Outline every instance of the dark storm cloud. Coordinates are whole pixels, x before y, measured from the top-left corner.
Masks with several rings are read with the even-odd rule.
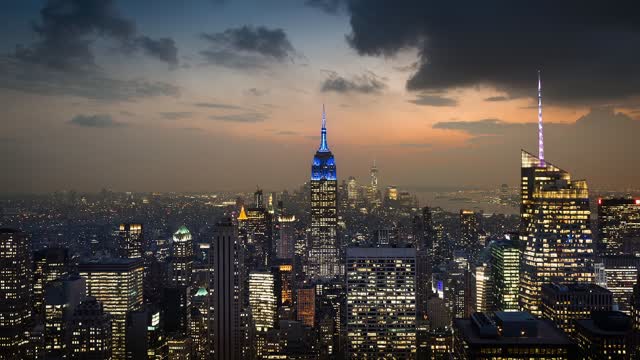
[[[118,10],[113,0],[48,0],[40,12],[40,21],[34,24],[33,28],[39,39],[33,44],[26,47],[18,46],[13,56],[25,62],[41,64],[53,69],[67,71],[95,70],[96,66],[94,55],[91,49],[92,42],[99,38],[114,40],[125,50],[130,51],[140,47],[149,55],[157,58],[171,65],[177,65],[177,51],[173,39],[165,38],[155,40],[145,36],[138,36],[134,22],[123,17]]]
[[[332,14],[336,14],[340,11],[344,9],[345,5],[345,0],[306,0],[305,3],[306,6],[317,8],[327,13]]]
[[[457,100],[436,95],[428,95],[424,94],[426,95],[421,95],[417,97],[417,98],[413,100],[409,100],[408,102],[418,105],[427,106],[442,107],[446,107],[455,106],[458,104]]]
[[[194,106],[201,107],[219,109],[240,110],[244,110],[244,108],[239,106],[227,104],[219,103],[215,103],[201,102],[199,103],[195,103]]]
[[[510,98],[506,96],[492,96],[494,97],[489,97],[484,99],[484,101],[491,102],[497,102],[506,101],[510,100]]]
[[[170,120],[179,120],[191,117],[194,114],[191,112],[161,112],[160,115],[162,118]]]
[[[117,9],[113,0],[47,0],[40,12],[40,19],[32,25],[36,36],[36,41],[26,46],[19,45],[14,52],[6,56],[0,57],[0,87],[39,94],[52,95],[69,95],[101,100],[116,101],[134,100],[143,97],[163,95],[178,96],[179,88],[173,85],[161,82],[138,79],[121,80],[113,78],[104,72],[96,60],[91,47],[96,40],[107,40],[115,42],[120,52],[125,55],[139,50],[166,63],[173,67],[177,66],[177,49],[173,40],[169,38],[153,39],[146,36],[138,35],[134,22],[123,17]]]
[[[374,94],[381,93],[386,88],[386,84],[382,81],[382,79],[371,72],[368,72],[362,75],[352,77],[348,79],[333,72],[329,72],[328,76],[321,85],[321,91],[324,92],[351,93]]]
[[[209,43],[210,48],[200,52],[209,63],[227,67],[243,69],[264,68],[270,64],[292,60],[297,56],[295,50],[284,31],[278,28],[274,29],[263,27],[244,26],[239,28],[231,28],[219,33],[204,33],[200,36]]]
[[[99,128],[114,128],[127,126],[127,124],[120,122],[116,121],[109,115],[96,114],[98,115],[78,115],[69,120],[69,124],[82,127]]]
[[[142,36],[137,39],[137,42],[140,46],[148,55],[153,56],[167,63],[171,66],[174,67],[178,65],[178,50],[173,39],[169,38],[162,38],[155,40],[146,36]]]
[[[210,116],[210,119],[218,121],[232,122],[245,123],[251,123],[262,122],[268,119],[268,117],[266,114],[258,113],[243,113],[241,114],[217,115]]]
[[[393,55],[405,48],[418,48],[420,66],[407,81],[407,88],[411,90],[440,90],[478,85],[490,85],[507,92],[512,96],[535,96],[536,69],[542,69],[545,83],[545,96],[555,101],[569,103],[603,102],[640,94],[640,10],[640,3],[633,1],[618,2],[613,6],[604,6],[598,1],[521,1],[515,2],[489,1],[440,2],[417,0],[406,1],[400,6],[393,2],[382,0],[348,0],[348,6],[352,31],[347,37],[348,43],[362,55]]]
[[[43,95],[56,96],[75,96],[94,100],[109,101],[133,101],[142,98],[161,96],[169,96],[176,97],[180,95],[180,87],[164,82],[141,79],[132,79],[124,80],[112,78],[100,72],[75,73],[49,69],[40,64],[31,64],[8,58],[0,58],[0,87],[7,89]]]

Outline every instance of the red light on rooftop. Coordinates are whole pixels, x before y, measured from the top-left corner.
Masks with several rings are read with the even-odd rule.
[[[640,199],[636,199],[635,202],[636,205],[640,205]]]
[[[598,205],[601,205],[602,203],[602,198],[598,198]]]

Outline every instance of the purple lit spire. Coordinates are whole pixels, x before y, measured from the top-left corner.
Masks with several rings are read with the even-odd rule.
[[[540,162],[540,166],[543,167],[545,166],[544,153],[544,146],[543,129],[542,106],[542,101],[541,78],[541,73],[538,69],[538,143],[539,151],[538,155]]]
[[[329,150],[327,141],[326,128],[326,116],[324,104],[323,103],[322,118],[321,141],[321,143],[318,151],[324,152],[328,152]]]

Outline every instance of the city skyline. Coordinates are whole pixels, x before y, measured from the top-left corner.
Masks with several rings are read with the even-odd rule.
[[[461,60],[445,66],[441,57],[478,55],[471,44],[459,38],[443,39],[447,27],[429,16],[418,17],[405,13],[410,6],[391,10],[392,16],[377,19],[373,14],[387,6],[380,0],[366,10],[360,1],[274,1],[267,4],[254,1],[197,1],[185,6],[164,1],[155,4],[153,13],[145,12],[146,2],[64,0],[13,4],[1,15],[6,31],[16,35],[0,40],[0,103],[4,108],[0,158],[8,174],[0,180],[2,193],[43,192],[74,189],[83,192],[96,192],[105,187],[120,191],[238,191],[254,188],[257,175],[263,188],[280,190],[297,186],[307,181],[308,150],[318,142],[317,127],[323,102],[332,121],[332,150],[341,158],[341,181],[353,176],[365,184],[373,159],[381,170],[381,183],[409,187],[493,187],[503,183],[518,185],[518,150],[535,151],[536,70],[542,70],[545,95],[545,138],[548,158],[569,165],[575,177],[588,179],[593,188],[627,189],[640,181],[640,170],[630,165],[639,154],[634,142],[640,133],[635,62],[636,54],[625,46],[638,35],[634,27],[613,51],[604,39],[585,45],[578,36],[619,34],[618,24],[593,20],[601,10],[585,5],[574,21],[582,32],[567,31],[563,17],[549,15],[545,22],[548,29],[563,30],[562,40],[576,52],[554,53],[556,41],[541,30],[532,40],[530,32],[494,14],[497,23],[512,30],[513,35],[491,37],[487,50],[496,56],[472,64]],[[552,11],[541,5],[529,18],[509,8],[503,10],[526,25]],[[505,53],[495,42],[501,38],[516,47],[527,59]],[[432,11],[466,30],[460,20],[450,19],[451,8],[436,5]],[[371,25],[377,22],[390,29],[384,37]],[[437,40],[432,48],[422,43],[424,36]],[[624,6],[610,13],[625,18]],[[528,47],[514,40],[519,36],[530,41]],[[407,23],[396,24],[394,18],[405,16]],[[495,35],[489,27],[477,33]],[[447,40],[458,45],[457,51],[447,46]],[[425,62],[426,53],[434,59],[431,65]],[[474,6],[459,11],[482,11]],[[418,14],[425,5],[415,3]]]

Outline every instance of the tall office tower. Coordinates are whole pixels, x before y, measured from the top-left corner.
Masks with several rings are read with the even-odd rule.
[[[380,205],[380,194],[378,186],[378,170],[375,159],[370,169],[370,184],[367,190],[367,194],[369,203],[374,206]]]
[[[258,187],[255,193],[254,191],[254,198],[253,207],[256,208],[265,208],[265,205],[263,191],[259,188]]]
[[[45,338],[45,352],[47,358],[64,358],[67,354],[67,346],[71,335],[70,330],[72,317],[77,306],[85,299],[86,293],[86,286],[85,279],[78,276],[72,276],[65,278],[56,280],[46,285],[44,301],[45,315],[44,320],[45,330],[44,334]]]
[[[254,326],[253,331],[255,335],[252,340],[255,342],[255,353],[258,358],[262,358],[265,354],[265,349],[267,332],[275,327],[277,314],[277,303],[275,287],[274,274],[270,272],[251,272],[249,275],[249,307]]]
[[[173,238],[172,270],[172,283],[176,285],[184,287],[191,286],[191,279],[193,267],[193,259],[194,255],[192,237],[190,231],[183,225],[174,233]]]
[[[496,311],[518,311],[519,307],[518,301],[520,272],[520,253],[518,239],[513,240],[505,240],[496,242],[491,245],[491,274],[493,284],[491,294],[493,298],[493,305]]]
[[[293,259],[294,255],[294,248],[296,237],[295,227],[296,219],[295,215],[288,215],[282,214],[278,216],[277,228],[278,234],[278,239],[276,251],[276,257],[279,259]]]
[[[386,204],[390,206],[393,205],[395,206],[396,201],[397,203],[398,197],[398,190],[397,186],[393,185],[389,185],[391,186],[387,186],[385,193],[385,200]]]
[[[10,354],[14,357],[19,358],[25,354],[28,340],[25,334],[31,315],[31,299],[30,295],[32,262],[30,240],[26,233],[14,229],[0,228],[0,277],[0,354]]]
[[[359,196],[359,190],[357,182],[355,178],[356,177],[350,176],[347,183],[347,197],[350,204],[353,204],[357,203]]]
[[[470,275],[472,291],[474,296],[471,297],[474,301],[466,312],[469,315],[474,312],[485,312],[490,311],[494,308],[492,292],[493,287],[492,268],[492,264],[488,261],[481,261],[472,267]]]
[[[634,254],[640,257],[640,199],[624,198],[612,198],[608,199],[598,199],[598,249],[600,253],[612,255],[623,254]]]
[[[264,333],[270,329],[274,328],[276,323],[276,308],[277,302],[275,290],[275,281],[273,273],[264,271],[265,272],[251,272],[249,275],[249,298],[251,313],[255,328],[258,333]]]
[[[443,265],[450,259],[451,255],[451,250],[450,245],[446,236],[444,232],[444,226],[441,224],[434,224],[433,251],[433,263],[432,267],[436,268]]]
[[[312,166],[310,186],[311,212],[311,237],[309,253],[309,275],[313,278],[319,278],[326,279],[340,275],[340,268],[337,231],[337,180],[335,159],[328,146],[326,124],[326,115],[323,106],[321,137],[320,146],[315,155]]]
[[[488,313],[475,313],[468,319],[455,319],[453,328],[454,332],[454,349],[455,359],[467,360],[476,359],[480,360],[491,359],[510,359],[517,360],[544,359],[567,360],[575,358],[576,346],[570,339],[549,320],[540,320],[526,312],[495,312],[492,318]]]
[[[346,279],[347,293],[347,322],[346,326],[348,346],[348,357],[354,359],[375,359],[393,354],[395,359],[409,359],[415,357],[416,345],[415,261],[416,254],[414,248],[347,248],[347,274]]]
[[[87,295],[94,297],[103,304],[104,310],[112,315],[112,354],[114,360],[126,359],[126,321],[128,312],[139,310],[143,304],[143,284],[144,268],[142,259],[129,259],[104,258],[100,259],[93,259],[79,264],[78,269],[79,275],[86,279]]]
[[[628,314],[630,311],[630,299],[633,293],[633,288],[637,281],[639,273],[640,263],[640,258],[633,255],[606,255],[600,259],[604,267],[604,277],[605,281],[602,285],[613,293],[614,303],[618,305],[618,310],[622,311]]]
[[[592,311],[611,311],[613,304],[613,296],[610,291],[595,284],[587,283],[561,285],[556,283],[546,283],[542,285],[542,316],[551,320],[568,335],[573,336],[575,328],[575,319],[581,319],[588,318]]]
[[[555,281],[560,283],[589,282],[593,280],[593,251],[590,224],[590,216],[588,190],[586,180],[571,181],[570,174],[548,163],[541,166],[541,159],[522,151],[522,185],[521,230],[526,240],[526,247],[523,254],[520,301],[522,308],[536,315],[540,315],[540,291],[542,283]]]
[[[212,241],[209,260],[210,271],[209,300],[210,306],[209,310],[210,322],[208,327],[210,340],[211,358],[217,360],[236,360],[240,358],[243,338],[241,323],[242,287],[243,282],[240,271],[243,267],[242,248],[236,228],[230,219],[224,219],[216,225],[215,232]]]
[[[426,304],[431,292],[431,279],[434,253],[433,244],[435,233],[431,211],[429,207],[422,208],[422,216],[418,218],[417,231],[415,235],[416,261],[416,301],[418,316],[423,317],[426,310]]]
[[[119,225],[119,229],[117,233],[118,251],[118,255],[123,258],[141,258],[144,253],[143,230],[143,225],[135,223],[124,223]]]
[[[166,335],[164,329],[164,320],[171,315],[161,312],[156,306],[145,305],[139,310],[129,312],[127,318],[127,328],[126,332],[127,350],[127,359],[147,359],[158,360],[163,359],[166,354]]]
[[[297,320],[301,322],[308,327],[314,327],[315,321],[315,288],[301,288],[297,290]]]
[[[190,287],[186,286],[171,286],[163,289],[163,296],[162,307],[164,310],[165,317],[164,322],[164,327],[167,334],[178,334],[187,333],[189,325],[189,320],[191,304],[191,294]]]
[[[272,215],[264,208],[258,206],[253,208],[241,209],[241,213],[238,217],[239,226],[242,227],[243,233],[246,237],[245,242],[248,248],[246,261],[249,269],[254,269],[265,268],[271,259],[272,251]]]
[[[35,313],[39,316],[44,315],[44,289],[47,284],[55,280],[68,274],[69,270],[69,260],[68,249],[57,247],[40,250],[33,253],[33,301]]]
[[[290,260],[286,261],[281,260],[279,264],[272,267],[271,270],[274,276],[274,280],[277,309],[278,309],[278,320],[293,320],[293,303],[294,281],[294,276],[293,265]]]
[[[634,337],[632,323],[632,319],[627,315],[621,312],[613,311],[598,311],[592,313],[589,319],[584,319],[576,320],[576,328],[575,337],[580,349],[579,355],[581,359],[591,360],[600,359],[637,359],[634,353],[639,350],[634,341]]]
[[[88,297],[76,307],[71,320],[71,338],[69,352],[71,359],[86,360],[107,360],[112,358],[112,338],[111,334],[112,328],[112,318],[110,314],[106,312],[101,302],[97,301],[95,297]]]
[[[461,248],[466,250],[472,257],[477,252],[479,247],[479,244],[478,231],[479,233],[477,217],[475,212],[471,210],[466,210],[462,209],[464,210],[460,210],[460,241],[458,245]]]
[[[520,232],[526,243],[523,258],[520,299],[521,308],[537,315],[541,314],[540,303],[540,290],[543,283],[554,281],[567,282],[590,282],[593,278],[593,248],[590,224],[589,191],[585,180],[572,180],[569,173],[545,161],[544,156],[542,117],[542,102],[540,72],[538,74],[538,137],[539,153],[538,157],[524,151],[521,152],[521,215]]]
[[[192,352],[192,358],[198,360],[206,360],[209,354],[207,336],[207,320],[205,315],[200,310],[200,309],[195,306],[191,308],[189,332],[188,333],[191,340]]]

